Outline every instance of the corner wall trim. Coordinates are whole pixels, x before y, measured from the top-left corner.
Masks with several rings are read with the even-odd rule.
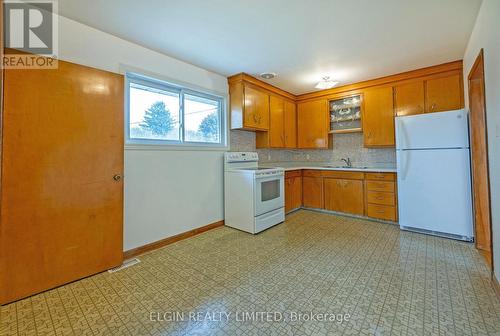
[[[125,260],[165,246],[194,236],[210,230],[224,225],[224,219],[198,228],[163,239],[130,250],[124,251],[123,256]]]
[[[493,286],[495,290],[496,295],[498,300],[500,300],[500,285],[498,280],[495,275],[495,274],[492,273],[492,279]]]

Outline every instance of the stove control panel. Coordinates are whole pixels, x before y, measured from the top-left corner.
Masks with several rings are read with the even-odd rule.
[[[226,152],[225,155],[225,161],[226,163],[237,162],[258,162],[258,154],[255,152]]]

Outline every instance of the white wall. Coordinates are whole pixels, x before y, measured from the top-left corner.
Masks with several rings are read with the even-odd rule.
[[[127,250],[221,220],[223,219],[223,151],[180,151],[136,150],[126,149],[125,154],[125,198],[124,249]],[[219,93],[228,94],[227,78],[128,42],[60,16],[59,25],[59,58],[71,62],[120,73],[127,67],[133,67],[190,85]]]
[[[465,90],[466,95],[468,94],[467,81],[467,77],[475,60],[478,55],[481,48],[484,48],[486,101],[489,154],[489,164],[492,214],[494,266],[496,278],[500,280],[500,28],[499,24],[500,20],[500,0],[483,0],[474,29],[470,38],[464,57],[464,68]],[[466,104],[468,105],[468,99],[466,96]]]

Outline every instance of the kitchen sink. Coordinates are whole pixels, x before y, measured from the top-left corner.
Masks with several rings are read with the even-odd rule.
[[[328,165],[324,166],[321,167],[325,168],[329,168],[344,169],[348,170],[349,169],[366,169],[369,167],[365,166],[350,166],[352,167],[344,166],[339,166]]]

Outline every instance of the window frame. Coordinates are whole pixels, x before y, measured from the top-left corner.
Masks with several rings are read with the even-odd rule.
[[[196,89],[174,83],[156,78],[132,72],[126,72],[125,77],[125,149],[141,149],[170,150],[174,149],[195,150],[222,150],[227,149],[227,112],[227,98],[226,96],[204,90]],[[171,92],[179,95],[179,140],[148,139],[130,138],[130,86],[132,83],[153,88],[158,90]],[[212,100],[217,101],[219,105],[218,113],[219,119],[219,143],[207,142],[185,141],[184,118],[185,120],[184,101],[184,95],[191,95]]]

